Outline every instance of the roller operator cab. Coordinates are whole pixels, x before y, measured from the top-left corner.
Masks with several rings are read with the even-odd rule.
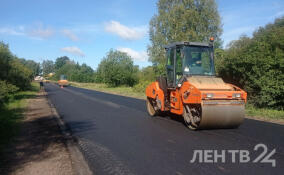
[[[64,75],[60,75],[60,79],[58,81],[58,85],[61,86],[68,86],[69,84],[69,83],[66,76]]]
[[[168,112],[182,116],[187,127],[194,130],[197,129],[220,128],[233,128],[237,127],[243,122],[244,114],[244,108],[247,96],[246,92],[234,85],[225,83],[222,79],[216,76],[215,71],[214,61],[213,40],[209,43],[183,42],[178,42],[165,46],[167,61],[166,67],[167,77],[160,77],[146,88],[146,93],[147,99],[146,103],[148,112],[150,116],[155,116],[162,112]]]

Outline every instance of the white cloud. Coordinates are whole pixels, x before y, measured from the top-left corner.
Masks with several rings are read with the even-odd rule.
[[[139,61],[147,61],[148,59],[148,57],[147,52],[143,51],[136,51],[130,48],[119,48],[116,50],[123,52],[127,53],[127,54],[133,58],[134,60]]]
[[[29,35],[36,38],[45,39],[50,37],[53,36],[54,32],[54,30],[50,28],[44,28],[42,24],[40,24],[36,27],[34,27],[27,32]]]
[[[70,47],[67,47],[61,48],[61,52],[62,51],[75,55],[84,57],[82,56],[86,56],[85,55],[78,47],[72,46]]]
[[[36,25],[26,26],[22,25],[18,26],[8,27],[4,27],[0,28],[0,34],[12,35],[17,36],[26,36],[35,39],[45,39],[50,37],[53,36],[54,32],[54,30],[50,28],[44,28],[42,24],[40,23]]]
[[[136,40],[141,39],[145,35],[147,30],[145,26],[139,27],[128,27],[119,23],[120,22],[114,21],[109,21],[105,26],[105,31],[115,34],[119,36],[124,39],[129,40]]]
[[[62,31],[63,35],[64,35],[73,41],[78,41],[79,39],[71,30],[65,29],[63,30]]]
[[[14,28],[6,27],[2,27],[4,28],[0,28],[0,34],[15,35],[17,36],[24,35],[26,34],[24,33],[23,32],[18,30]]]

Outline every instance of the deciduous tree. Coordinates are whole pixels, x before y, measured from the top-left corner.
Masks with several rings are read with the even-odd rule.
[[[97,72],[97,76],[99,76],[102,81],[103,82],[111,86],[115,86],[124,85],[132,86],[138,81],[137,74],[138,69],[137,67],[133,65],[133,62],[130,56],[123,52],[117,51],[115,51],[111,49],[108,53],[106,57],[102,60],[98,67]]]
[[[149,31],[150,39],[151,44],[148,47],[149,60],[155,65],[156,71],[159,74],[164,72],[165,57],[164,50],[163,46],[172,42],[181,41],[187,41],[208,42],[211,36],[215,37],[215,46],[218,47],[220,46],[221,42],[220,36],[222,31],[220,18],[215,0],[159,0],[157,4],[158,10],[158,14],[153,16],[150,22],[150,27]]]

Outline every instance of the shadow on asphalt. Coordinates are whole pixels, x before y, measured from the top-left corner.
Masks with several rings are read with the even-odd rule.
[[[96,125],[95,123],[86,121],[87,122],[81,121],[83,122],[73,121],[68,121],[70,122],[65,123],[66,128],[67,126],[67,131],[73,135],[79,134],[87,132],[94,132],[92,131],[96,130]],[[64,116],[63,115],[59,116],[64,120]],[[70,127],[71,125],[72,127],[72,128]]]

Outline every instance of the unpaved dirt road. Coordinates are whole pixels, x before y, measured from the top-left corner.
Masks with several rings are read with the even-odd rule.
[[[21,126],[19,136],[16,137],[14,142],[5,151],[3,159],[4,165],[1,165],[0,174],[25,175],[72,175],[74,171],[73,172],[70,156],[65,144],[65,138],[61,133],[44,93],[40,92],[36,98],[30,99],[28,108],[25,114],[25,118]]]
[[[225,129],[211,130],[191,131],[184,126],[180,117],[176,116],[170,116],[150,118],[146,112],[145,101],[142,100],[73,87],[67,87],[62,89],[52,83],[44,85],[49,98],[55,106],[58,112],[70,129],[73,135],[77,138],[79,146],[88,162],[90,167],[96,175],[113,174],[138,174],[145,175],[150,174],[161,175],[204,174],[265,174],[283,174],[284,170],[284,126],[282,125],[247,119],[244,122],[238,129]],[[224,164],[219,157],[217,163],[209,163],[191,162],[194,150],[217,150],[219,155],[222,150],[245,150],[249,151],[250,161],[246,163],[239,163],[240,155],[236,155],[236,161],[234,164],[230,155],[226,154],[226,159]],[[276,160],[276,167],[272,167],[272,163],[253,163],[253,160],[263,152],[261,149],[254,151],[254,146],[262,142],[268,147],[267,154],[276,148],[276,153],[270,158]],[[209,157],[210,161],[214,158]]]

